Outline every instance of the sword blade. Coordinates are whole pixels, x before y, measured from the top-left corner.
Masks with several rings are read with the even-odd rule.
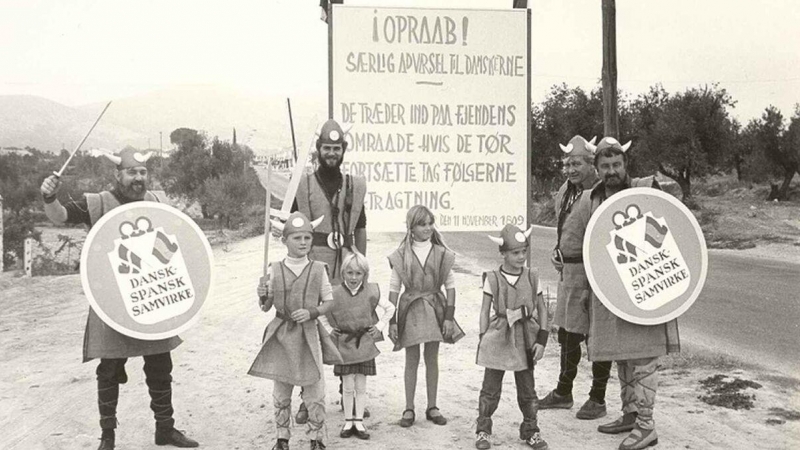
[[[299,155],[294,168],[291,179],[288,185],[281,209],[281,211],[288,213],[290,212],[299,186],[300,180],[305,170],[306,161],[307,161],[311,146],[309,146]]]
[[[95,121],[91,127],[87,132],[83,138],[70,154],[70,155],[59,171],[54,173],[57,177],[61,177],[64,171],[74,156],[81,147],[98,123],[112,102],[110,100],[100,113]]]

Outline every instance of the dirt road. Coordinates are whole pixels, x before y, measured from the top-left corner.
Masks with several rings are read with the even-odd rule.
[[[78,276],[22,278],[0,277],[0,360],[0,449],[96,449],[99,435],[94,376],[95,363],[80,364],[81,343],[87,308]],[[270,381],[245,375],[257,351],[262,333],[271,316],[257,310],[254,289],[261,267],[263,237],[231,244],[228,253],[216,248],[215,293],[198,324],[182,336],[186,342],[174,352],[174,400],[178,429],[184,429],[206,449],[246,449],[271,448],[274,438]],[[463,257],[457,261],[456,280],[458,295],[457,318],[468,335],[456,345],[442,345],[439,407],[451,422],[442,428],[424,420],[424,377],[420,377],[417,395],[417,423],[409,430],[397,426],[403,406],[403,353],[392,353],[388,343],[382,343],[377,376],[368,380],[371,441],[343,440],[337,436],[341,421],[336,390],[339,381],[327,370],[328,449],[473,449],[474,427],[482,370],[474,364],[480,295],[479,286],[480,272],[488,263]],[[761,383],[763,388],[746,392],[756,394],[754,409],[735,411],[708,405],[697,399],[702,393],[698,381],[720,372],[698,359],[664,368],[655,411],[662,449],[754,448],[767,449],[800,448],[800,381],[743,367],[725,373]],[[153,424],[139,357],[128,362],[129,383],[122,387],[118,416],[117,449],[154,449]],[[623,437],[598,434],[595,427],[607,419],[587,422],[574,419],[574,410],[544,411],[539,414],[540,426],[552,449],[615,449]],[[525,448],[516,436],[519,419],[512,376],[506,380],[492,440],[496,448]],[[380,283],[385,294],[389,276],[385,257],[396,244],[396,235],[374,235],[368,245],[373,271],[372,280]],[[540,397],[555,386],[558,368],[558,346],[552,340],[535,372]],[[589,385],[589,367],[585,360],[577,377],[575,394],[577,406],[585,400]],[[613,378],[608,391],[609,420],[617,417],[619,386]],[[307,448],[308,442],[300,426],[296,426],[291,448]],[[275,242],[271,254],[277,259],[283,248]]]

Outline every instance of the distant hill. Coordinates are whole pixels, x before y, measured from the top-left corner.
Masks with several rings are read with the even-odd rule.
[[[20,147],[30,146],[44,151],[57,152],[63,147],[72,149],[87,132],[100,110],[90,113],[43,98],[34,96],[0,96],[0,146],[5,147],[13,146]],[[93,147],[116,148],[142,141],[141,133],[118,124],[101,121],[85,144],[86,148]]]
[[[235,91],[204,87],[184,87],[157,91],[134,97],[115,99],[83,148],[101,147],[114,150],[129,145],[139,148],[159,148],[159,132],[163,133],[163,148],[170,148],[169,135],[176,128],[184,127],[205,131],[210,138],[217,136],[224,140],[231,140],[233,127],[237,129],[237,142],[251,146],[257,153],[292,146],[286,98],[250,96]],[[0,96],[0,146],[34,147],[44,151],[57,152],[64,146],[70,151],[81,139],[104,106],[102,102],[72,108],[44,98],[33,96]],[[327,98],[311,99],[292,99],[295,133],[299,146],[309,145],[312,134],[318,123],[326,118]]]

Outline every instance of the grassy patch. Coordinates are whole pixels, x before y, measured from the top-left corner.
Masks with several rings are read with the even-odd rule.
[[[701,386],[706,390],[707,395],[702,395],[697,397],[703,402],[713,406],[718,406],[735,410],[744,409],[748,410],[752,408],[755,395],[749,394],[742,392],[747,389],[760,389],[762,385],[753,381],[741,379],[737,377],[730,378],[726,375],[718,374],[700,381]]]
[[[677,372],[694,369],[704,368],[719,371],[729,371],[742,368],[742,362],[732,356],[705,351],[688,349],[682,349],[681,353],[668,355],[662,359],[662,368],[674,370]]]
[[[785,421],[800,421],[800,412],[777,407],[773,407],[768,409],[769,415],[773,415]]]
[[[762,374],[760,378],[773,383],[779,387],[786,390],[795,391],[800,390],[800,379],[792,377],[781,375],[777,375],[770,373],[766,374]]]

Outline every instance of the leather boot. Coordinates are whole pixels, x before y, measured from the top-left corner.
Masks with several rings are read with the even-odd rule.
[[[115,433],[113,429],[105,429],[102,433],[100,440],[100,444],[98,450],[115,450]]]
[[[155,444],[160,446],[169,445],[181,448],[194,448],[199,446],[199,443],[187,437],[180,431],[172,427],[168,428],[157,428],[155,434]]]

